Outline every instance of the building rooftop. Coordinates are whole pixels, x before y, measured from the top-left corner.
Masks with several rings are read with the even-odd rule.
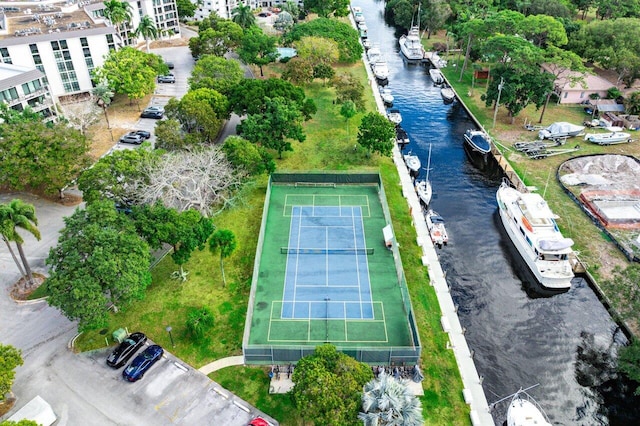
[[[16,3],[0,2],[0,7],[4,8],[0,15],[0,40],[4,40],[16,38],[22,43],[29,42],[23,39],[42,35],[93,29],[99,29],[103,31],[109,27],[102,21],[95,22],[80,6],[88,6],[90,2],[52,4],[34,4],[27,6],[12,6]]]

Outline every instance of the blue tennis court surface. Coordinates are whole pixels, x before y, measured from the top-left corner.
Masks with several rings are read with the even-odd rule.
[[[287,258],[281,317],[285,319],[373,319],[374,316],[363,222],[361,206],[292,206],[288,246],[285,251]]]

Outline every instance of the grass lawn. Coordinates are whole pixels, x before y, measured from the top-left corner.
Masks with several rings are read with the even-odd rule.
[[[250,182],[238,197],[234,207],[215,216],[216,227],[234,230],[238,240],[238,250],[224,262],[229,284],[223,289],[218,259],[207,251],[195,253],[185,269],[190,272],[185,283],[168,278],[176,268],[168,255],[153,271],[153,282],[144,299],[122,312],[111,315],[107,328],[83,334],[76,342],[80,351],[104,346],[106,337],[116,328],[127,327],[131,332],[141,330],[160,345],[171,347],[165,326],[171,325],[176,346],[172,352],[197,368],[216,359],[241,354],[241,344],[256,246],[267,181],[265,177]],[[441,331],[439,307],[433,289],[428,284],[428,275],[420,260],[421,252],[415,241],[415,231],[411,224],[407,203],[402,196],[397,172],[391,160],[370,154],[357,145],[356,134],[362,113],[347,122],[339,114],[339,106],[333,103],[334,91],[320,82],[307,86],[307,95],[315,100],[319,111],[305,126],[307,141],[294,144],[294,152],[286,152],[278,163],[278,170],[373,170],[381,172],[402,257],[423,347],[422,355],[425,395],[422,399],[425,423],[432,425],[466,425],[470,423],[468,408],[462,397],[462,385],[452,352],[446,349],[446,335]],[[212,378],[247,401],[278,419],[284,425],[300,424],[301,420],[287,395],[268,395],[267,369],[256,367],[233,367],[211,374]],[[194,341],[186,331],[186,315],[189,308],[207,306],[214,312],[215,326],[204,341]],[[368,81],[362,64],[341,67],[337,72],[350,72],[359,76],[366,88]],[[370,90],[366,90],[368,109],[373,109],[374,103]]]

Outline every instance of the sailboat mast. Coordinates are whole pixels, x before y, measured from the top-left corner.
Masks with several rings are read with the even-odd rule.
[[[432,146],[430,143],[429,148],[428,161],[427,165],[426,174],[426,180],[428,183],[429,179],[430,164],[431,156],[431,152]]]

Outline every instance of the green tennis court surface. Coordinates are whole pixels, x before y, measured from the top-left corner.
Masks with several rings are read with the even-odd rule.
[[[347,352],[371,350],[389,359],[392,348],[406,349],[410,352],[419,351],[412,328],[412,319],[404,282],[400,283],[393,251],[386,248],[382,230],[388,223],[381,203],[380,186],[371,184],[359,185],[285,184],[271,183],[265,214],[254,274],[244,345],[245,360],[250,363],[294,362],[317,345],[329,342]],[[361,356],[363,361],[380,362],[379,356]]]

